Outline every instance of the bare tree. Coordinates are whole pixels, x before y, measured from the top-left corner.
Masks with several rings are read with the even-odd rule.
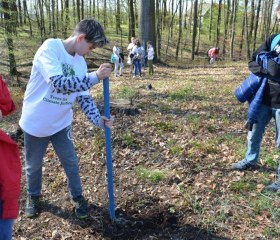
[[[216,47],[220,46],[219,45],[220,37],[220,33],[221,17],[222,1],[223,0],[219,0],[218,11],[217,27],[216,30]]]
[[[160,59],[161,53],[160,48],[161,50],[161,25],[163,22],[162,20],[163,16],[164,15],[160,14],[160,4],[161,0],[156,0],[156,16],[158,16],[156,20],[157,21],[156,26],[157,26],[156,29],[156,33],[157,45],[156,43],[157,48],[155,48],[156,52],[156,54],[159,61]]]
[[[32,27],[31,22],[28,11],[27,7],[26,0],[23,0],[24,18],[24,24],[26,24],[26,19],[28,20],[29,26],[29,34],[31,38],[33,35]]]
[[[248,0],[245,0],[244,9],[244,25],[246,45],[247,60],[248,59],[250,58],[250,46],[248,28],[248,19],[247,15],[248,11]]]
[[[116,30],[117,34],[119,34],[121,30],[121,20],[120,15],[121,17],[120,6],[120,0],[117,0],[116,3]]]
[[[133,4],[133,0],[128,0],[129,12],[129,30],[128,41],[130,41],[131,37],[135,37],[135,20]]]
[[[212,37],[212,27],[213,13],[213,8],[214,4],[213,6],[213,0],[211,0],[210,12],[209,27],[209,34],[208,38],[211,43]]]
[[[228,36],[228,26],[229,22],[230,10],[230,0],[227,0],[227,6],[226,10],[227,9],[225,14],[224,29],[224,35],[223,46],[222,53],[225,54],[226,50],[226,44]]]
[[[230,58],[232,59],[233,57],[234,45],[236,29],[236,23],[238,7],[238,0],[233,0],[232,5],[233,13],[231,33],[231,37],[230,52]]]
[[[193,27],[192,42],[192,46],[191,59],[194,60],[195,51],[195,47],[197,31],[197,26],[198,10],[198,0],[194,0],[193,18]]]
[[[179,26],[178,39],[176,49],[176,60],[178,60],[178,58],[180,46],[182,35],[182,2],[183,1],[179,0],[178,5],[179,3]]]
[[[256,44],[257,38],[256,40],[258,29],[259,23],[259,19],[261,4],[262,1],[260,0],[258,2],[256,14],[256,21],[254,30],[253,45],[253,52],[254,52],[256,48]]]
[[[17,4],[18,8],[18,12],[19,24],[21,27],[23,24],[22,9],[21,4],[21,0],[18,0],[18,6]]]

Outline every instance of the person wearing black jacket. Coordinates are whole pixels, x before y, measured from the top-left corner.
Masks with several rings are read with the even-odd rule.
[[[267,82],[263,97],[262,104],[260,108],[257,123],[253,125],[252,130],[248,132],[247,143],[247,151],[244,159],[233,164],[232,168],[240,171],[256,167],[259,155],[262,138],[266,127],[272,118],[275,118],[276,136],[276,144],[279,151],[280,151],[280,136],[279,132],[280,128],[280,65],[273,61],[273,58],[278,57],[280,53],[280,40],[276,45],[271,52],[271,46],[272,42],[279,34],[274,34],[269,37],[266,40],[253,54],[251,59],[249,62],[249,70],[255,75],[263,77],[267,77]],[[274,191],[280,190],[280,159],[277,173],[278,180],[271,184],[265,187],[265,190]],[[277,18],[278,23],[280,20],[280,4],[276,9]],[[266,57],[267,61],[262,61],[259,54],[268,53]],[[265,67],[264,64],[268,64]]]

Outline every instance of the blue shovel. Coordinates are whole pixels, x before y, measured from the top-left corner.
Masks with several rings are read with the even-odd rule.
[[[130,222],[122,217],[120,217],[116,218],[115,214],[114,197],[113,175],[112,161],[111,142],[111,129],[105,126],[105,134],[106,154],[107,174],[108,187],[109,205],[109,214],[112,222],[120,226],[128,223]],[[105,78],[103,81],[103,85],[104,105],[104,116],[110,119],[110,105],[109,84],[109,78]]]
[[[113,175],[112,162],[111,141],[111,129],[105,126],[105,134],[106,154],[107,174],[108,187],[109,205],[109,212],[112,222],[116,222],[115,210],[114,201],[114,196]],[[105,78],[103,81],[103,85],[104,105],[104,116],[110,119],[110,105],[109,84],[109,78]]]

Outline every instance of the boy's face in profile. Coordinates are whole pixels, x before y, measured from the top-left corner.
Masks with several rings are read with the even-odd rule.
[[[81,56],[89,55],[93,49],[97,48],[97,44],[93,43],[89,43],[85,38],[85,36],[84,34],[80,34],[77,38],[76,49],[76,53]]]

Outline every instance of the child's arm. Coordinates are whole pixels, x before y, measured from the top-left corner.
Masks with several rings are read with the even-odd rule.
[[[77,77],[66,77],[62,75],[60,75],[54,76],[50,78],[50,82],[54,88],[55,88],[58,93],[69,93],[85,91],[91,88],[91,87],[99,82],[98,78],[95,72],[87,74],[86,75],[82,80]]]
[[[101,127],[101,120],[100,113],[95,102],[92,98],[91,96],[87,95],[80,95],[82,96],[78,96],[77,99],[79,105],[81,109],[90,121],[95,125],[99,127]]]
[[[103,128],[105,124],[107,127],[111,127],[113,122],[113,118],[109,119],[103,116],[100,116],[100,114],[96,104],[92,97],[88,95],[82,95],[76,98],[80,107],[84,113],[91,122],[98,127]]]
[[[59,94],[60,93],[69,93],[85,91],[89,89],[94,85],[98,83],[100,79],[103,79],[109,76],[112,70],[112,66],[108,63],[104,64],[100,65],[99,69],[95,72],[92,72],[86,75],[83,79],[79,79],[78,77],[66,77],[62,75],[58,75],[56,76],[50,77],[50,82]]]

